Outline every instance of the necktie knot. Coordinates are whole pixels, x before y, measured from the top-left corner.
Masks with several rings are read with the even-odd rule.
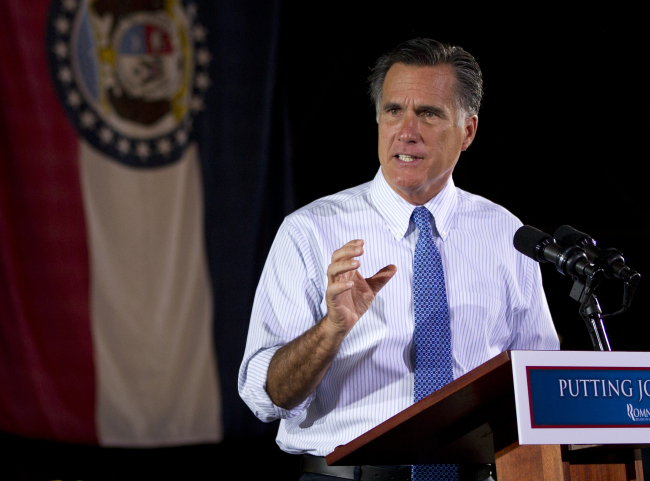
[[[414,222],[421,231],[431,231],[431,226],[430,219],[431,215],[427,208],[423,206],[419,206],[413,210],[412,217]]]

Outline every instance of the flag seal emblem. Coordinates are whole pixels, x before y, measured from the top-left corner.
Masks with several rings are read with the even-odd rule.
[[[197,7],[195,2],[178,0],[142,0],[134,3],[115,0],[54,0],[51,5],[47,28],[47,52],[51,75],[59,98],[69,119],[79,134],[94,147],[119,162],[134,167],[156,167],[173,163],[181,157],[191,137],[194,118],[204,109],[204,97],[211,83],[209,72],[211,56],[207,46],[207,29],[197,21]]]

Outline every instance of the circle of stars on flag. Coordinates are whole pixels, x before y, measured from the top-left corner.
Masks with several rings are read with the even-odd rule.
[[[151,167],[164,165],[177,161],[183,153],[190,139],[194,118],[206,108],[204,98],[212,82],[209,75],[209,68],[212,58],[207,45],[208,30],[197,21],[197,5],[191,0],[184,1],[185,12],[189,25],[189,35],[193,42],[194,62],[193,84],[187,113],[169,133],[150,139],[134,138],[117,131],[104,121],[91,104],[84,99],[84,94],[75,76],[73,64],[72,37],[75,33],[75,20],[82,8],[82,0],[53,0],[47,30],[47,47],[51,73],[59,97],[69,118],[80,135],[101,151],[121,162],[134,167]]]

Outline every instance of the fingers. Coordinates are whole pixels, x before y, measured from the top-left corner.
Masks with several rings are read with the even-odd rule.
[[[328,284],[326,295],[328,308],[327,319],[337,331],[347,333],[354,324],[355,320],[354,316],[350,317],[349,306],[345,307],[345,301],[341,300],[340,296],[353,288],[355,282],[351,281],[341,281]]]
[[[339,281],[338,277],[346,273],[357,269],[360,265],[360,261],[352,259],[350,260],[343,260],[329,265],[327,273],[328,279],[330,284]]]
[[[330,284],[327,288],[326,295],[332,299],[344,292],[350,290],[354,285],[354,281],[341,281]]]
[[[396,266],[391,264],[385,267],[380,270],[373,276],[367,279],[366,280],[369,286],[373,291],[375,295],[386,285],[389,280],[393,277],[397,270]]]
[[[361,238],[357,240],[353,240],[349,242],[337,250],[332,254],[332,263],[334,263],[343,260],[352,258],[363,254],[363,246],[364,242]]]
[[[366,280],[357,271],[361,263],[354,258],[363,254],[364,240],[358,239],[349,242],[337,250],[332,255],[332,262],[327,269],[328,281],[326,296],[328,308],[327,318],[329,323],[341,332],[347,333],[370,306],[376,295],[394,275],[397,270],[396,265],[388,265]]]
[[[353,257],[363,255],[363,240],[354,240],[349,242],[339,249],[334,252],[332,256],[332,262],[329,266],[327,272],[329,284],[339,281],[338,277],[359,267],[360,262]]]

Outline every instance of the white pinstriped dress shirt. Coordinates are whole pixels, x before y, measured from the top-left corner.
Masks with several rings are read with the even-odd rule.
[[[419,230],[410,219],[414,206],[402,199],[385,181],[380,169],[373,181],[318,200],[289,215],[280,227],[270,252],[256,292],[245,353],[239,376],[239,394],[259,419],[269,421],[281,418],[277,441],[283,451],[323,456],[413,404],[413,257]],[[458,189],[451,179],[445,188],[425,205],[433,215],[432,228],[443,262],[450,315],[454,379],[508,349],[558,350],[559,344],[544,294],[539,265],[515,250],[512,244],[513,236],[522,223],[505,209],[483,198]],[[268,363],[278,349],[310,328],[326,315],[327,270],[333,252],[353,239],[365,239],[359,272],[367,278],[389,264],[397,265],[397,273],[379,293],[370,308],[350,331],[322,382],[307,400],[293,410],[285,410],[273,404],[265,390]]]

